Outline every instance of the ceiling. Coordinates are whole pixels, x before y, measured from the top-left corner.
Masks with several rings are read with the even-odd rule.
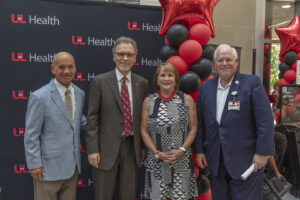
[[[295,4],[296,2],[300,2],[300,0],[267,0],[266,3],[266,25],[270,28],[274,28],[283,26],[289,23],[293,17],[295,13]],[[283,8],[283,6],[286,6],[289,5],[291,6],[288,8]]]

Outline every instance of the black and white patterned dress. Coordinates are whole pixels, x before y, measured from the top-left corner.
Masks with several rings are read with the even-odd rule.
[[[152,152],[148,150],[146,157],[145,188],[145,194],[152,200],[163,200],[166,198],[170,198],[173,200],[188,200],[193,199],[198,196],[198,193],[195,176],[191,150],[190,148],[173,164],[167,164],[160,160],[156,160]],[[149,100],[148,132],[157,149],[163,152],[174,150],[178,150],[183,144],[188,133],[189,124],[188,123],[189,120],[187,106],[184,99],[184,94],[178,90],[173,99],[165,103],[160,100],[157,93],[150,95]]]

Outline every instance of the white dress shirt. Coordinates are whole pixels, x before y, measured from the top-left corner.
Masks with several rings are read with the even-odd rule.
[[[217,93],[216,102],[216,119],[219,124],[220,124],[221,118],[224,108],[227,97],[230,87],[231,83],[233,79],[232,77],[231,81],[224,87],[222,87],[220,81],[220,76],[218,79]]]
[[[68,88],[70,91],[70,94],[72,102],[72,119],[74,119],[75,109],[75,94],[74,89],[70,83],[69,87],[67,88],[56,80],[57,79],[54,79],[54,83],[59,92],[61,97],[62,97],[64,103],[65,101],[65,93]]]

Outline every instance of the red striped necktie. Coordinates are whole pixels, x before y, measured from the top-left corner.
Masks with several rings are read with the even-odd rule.
[[[123,109],[123,113],[124,121],[122,133],[123,136],[131,136],[133,133],[133,122],[131,112],[130,98],[127,85],[126,84],[127,79],[125,75],[122,80],[121,87],[121,101]]]

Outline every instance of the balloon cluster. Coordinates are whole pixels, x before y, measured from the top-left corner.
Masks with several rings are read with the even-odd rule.
[[[300,18],[296,13],[291,21],[288,25],[284,27],[276,28],[275,30],[277,34],[280,39],[280,53],[279,55],[281,63],[279,65],[279,71],[278,92],[280,95],[280,85],[286,85],[295,84],[296,80],[296,72],[297,60],[300,60],[300,43],[299,39],[300,29]],[[295,115],[295,107],[289,107],[291,108],[282,109],[282,119],[289,116],[293,118],[293,115]],[[279,108],[276,112],[276,121],[279,122],[280,111]],[[300,94],[296,94],[295,103],[300,103]]]
[[[279,76],[278,87],[278,93],[280,93],[280,86],[282,85],[286,85],[295,84],[296,80],[296,68],[297,60],[300,60],[300,52],[297,53],[293,51],[288,51],[284,56],[284,62],[281,62],[279,65],[279,70],[280,72],[278,76]]]
[[[299,17],[296,13],[295,15],[291,21],[288,25],[284,27],[276,28],[275,30],[280,39],[280,43],[281,47],[280,52],[280,60],[281,62],[279,66],[280,74],[279,72],[278,90],[279,94],[280,92],[280,85],[287,85],[294,84],[296,79],[296,61],[300,59],[300,43],[299,39],[300,29],[300,19]]]
[[[178,72],[180,76],[180,90],[191,95],[195,100],[197,97],[197,90],[201,82],[212,78],[211,74],[213,67],[212,61],[213,61],[214,48],[211,46],[205,44],[210,40],[211,34],[210,28],[207,25],[199,23],[194,25],[188,29],[184,25],[178,24],[174,24],[168,29],[167,34],[165,40],[165,45],[161,48],[160,53],[160,57],[162,61],[170,63],[175,67]]]

